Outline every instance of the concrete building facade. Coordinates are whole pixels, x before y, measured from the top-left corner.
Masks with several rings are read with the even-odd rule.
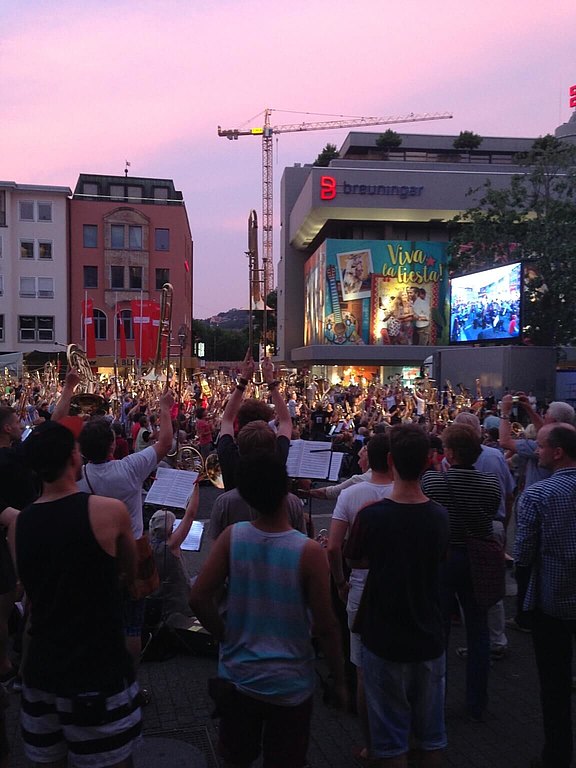
[[[418,366],[435,346],[447,343],[445,311],[447,300],[448,222],[475,203],[468,191],[482,187],[488,178],[496,188],[508,186],[512,176],[520,171],[516,156],[531,149],[534,138],[484,138],[477,149],[462,151],[454,148],[455,135],[401,135],[401,146],[388,150],[377,148],[378,133],[351,132],[329,167],[295,167],[284,170],[281,187],[282,235],[278,277],[278,361],[294,367],[366,366],[374,373],[384,375],[386,366],[397,371],[398,366]],[[427,301],[436,293],[431,324],[432,334],[416,334],[406,343],[386,344],[377,325],[385,315],[386,304],[424,284]],[[360,277],[354,290],[354,268]]]
[[[52,352],[60,351],[68,340],[69,292],[68,267],[68,200],[71,190],[67,187],[0,182],[0,354],[16,352],[26,353],[31,351]]]

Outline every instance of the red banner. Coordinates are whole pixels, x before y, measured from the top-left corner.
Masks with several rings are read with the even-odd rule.
[[[145,363],[149,362],[155,355],[157,332],[159,321],[159,307],[158,302],[151,300],[132,300],[131,305],[133,319],[135,355]]]
[[[88,298],[82,302],[82,317],[84,332],[85,351],[88,358],[91,359],[96,358],[95,334],[93,314],[93,303],[92,299]]]
[[[116,314],[117,330],[117,338],[119,341],[119,355],[122,360],[127,359],[127,348],[126,337],[123,318],[122,314],[122,310],[117,310]]]

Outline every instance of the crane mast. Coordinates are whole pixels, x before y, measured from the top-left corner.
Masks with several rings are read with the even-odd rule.
[[[420,122],[453,118],[452,114],[447,112],[437,113],[410,114],[402,116],[348,118],[336,120],[316,122],[306,122],[272,126],[271,121],[272,109],[266,108],[263,113],[264,117],[263,125],[247,129],[223,129],[218,125],[218,136],[236,140],[242,136],[262,136],[262,257],[264,300],[274,287],[273,262],[273,181],[272,158],[273,150],[272,139],[275,134],[369,126]]]

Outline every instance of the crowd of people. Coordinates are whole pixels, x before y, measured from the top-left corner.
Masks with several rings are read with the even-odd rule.
[[[209,395],[198,382],[179,403],[170,389],[124,391],[110,414],[100,403],[91,413],[69,415],[80,377],[70,370],[51,402],[18,381],[6,391],[0,414],[0,690],[21,691],[22,741],[32,764],[127,767],[141,728],[141,710],[151,695],[137,683],[147,595],[160,600],[167,623],[177,631],[196,616],[219,645],[218,677],[210,685],[220,721],[219,751],[227,766],[249,766],[263,753],[265,768],[304,768],[309,737],[316,651],[320,649],[330,668],[334,703],[348,705],[351,671],[364,740],[353,756],[358,765],[405,768],[410,751],[418,766],[439,766],[447,743],[445,722],[446,658],[452,620],[460,612],[466,628],[466,646],[457,650],[466,661],[465,715],[482,723],[489,703],[490,663],[506,656],[509,628],[531,632],[540,680],[544,735],[541,766],[568,768],[572,758],[570,702],[572,643],[576,627],[576,434],[573,407],[559,401],[540,408],[531,394],[471,396],[463,387],[457,395],[448,384],[438,393],[424,377],[413,385],[334,385],[305,377],[279,382],[270,359],[263,360],[255,386],[257,367],[248,353],[231,388],[227,382]],[[196,515],[202,491],[197,484],[178,527],[172,510],[157,509],[146,527],[141,494],[162,461],[177,466],[179,445],[194,444],[203,460],[216,451],[224,487],[210,514],[211,551],[193,583],[182,564],[181,547]],[[349,454],[340,483],[294,489],[285,469],[292,443],[306,437]],[[305,494],[336,500],[327,541],[317,542],[300,500]],[[514,559],[518,584],[517,612],[506,620],[503,603],[505,558]],[[25,609],[19,661],[15,658],[8,627],[15,601],[24,594]],[[0,732],[0,767],[8,766],[9,745]],[[338,614],[344,605],[348,632],[343,648]],[[507,535],[511,519],[515,521],[515,542]],[[30,435],[21,440],[26,425],[34,425]]]

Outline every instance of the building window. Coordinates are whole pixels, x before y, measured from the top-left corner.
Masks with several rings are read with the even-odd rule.
[[[93,311],[93,317],[95,340],[107,340],[107,317],[105,313],[101,310],[95,308]]]
[[[21,221],[34,221],[34,203],[30,201],[19,201],[19,217]]]
[[[19,294],[21,298],[54,298],[54,280],[50,277],[20,277],[20,287]]]
[[[129,266],[129,288],[135,290],[142,290],[142,278],[143,268],[139,266]]]
[[[37,277],[38,285],[38,289],[37,294],[38,298],[54,298],[54,282],[53,278],[43,277]]]
[[[116,225],[112,224],[111,227],[111,248],[116,249],[124,249],[125,245],[125,230],[124,225]]]
[[[97,237],[98,229],[97,225],[84,224],[83,227],[83,246],[86,248],[97,248]]]
[[[83,194],[89,196],[98,196],[98,183],[89,183],[85,182],[83,185]]]
[[[52,241],[39,241],[38,246],[38,259],[52,260]]]
[[[120,311],[119,316],[119,320],[122,324],[124,328],[124,333],[127,340],[132,340],[134,337],[132,315],[131,309],[125,309]]]
[[[124,200],[124,185],[110,185],[110,189],[109,192],[111,199],[116,200]]]
[[[111,268],[111,289],[116,290],[124,290],[124,266],[116,266],[112,265]]]
[[[131,200],[142,200],[142,188],[138,186],[128,186],[127,191],[128,198]]]
[[[51,222],[52,220],[52,202],[38,202],[38,221]]]
[[[170,282],[170,270],[166,268],[157,268],[155,271],[156,278],[155,282],[155,286],[157,290],[161,290],[164,284]]]
[[[168,188],[164,187],[154,187],[153,190],[154,203],[159,204],[166,205],[168,198]]]
[[[0,315],[0,341],[4,341],[4,315]]]
[[[20,277],[20,286],[19,293],[20,297],[25,298],[36,298],[36,281],[35,277]]]
[[[98,266],[83,266],[83,286],[85,289],[98,287]]]
[[[20,259],[34,259],[34,241],[26,240],[20,240]]]
[[[20,342],[28,342],[41,341],[48,342],[53,341],[54,335],[54,317],[38,316],[19,316],[18,320],[19,336]]]
[[[170,248],[170,229],[158,228],[155,231],[155,249],[161,251],[168,251]]]
[[[142,250],[142,226],[129,226],[129,249]]]

